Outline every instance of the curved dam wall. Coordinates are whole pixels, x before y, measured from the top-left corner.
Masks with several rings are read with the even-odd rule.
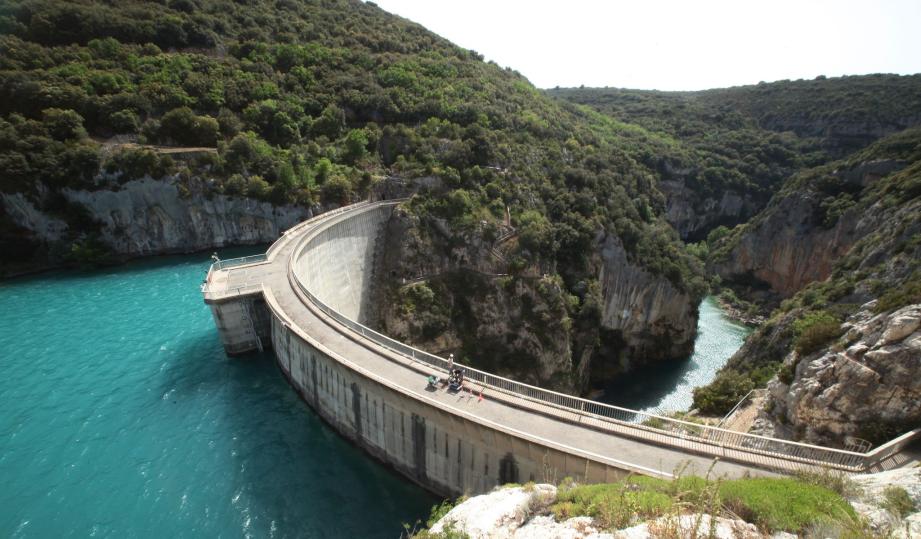
[[[487,492],[498,485],[513,482],[542,481],[557,482],[568,476],[587,482],[613,481],[629,473],[623,469],[566,451],[564,447],[503,428],[425,397],[423,370],[418,371],[418,392],[393,383],[377,369],[365,369],[363,361],[337,356],[289,318],[269,289],[264,295],[271,317],[271,338],[278,365],[293,388],[335,430],[379,460],[430,491],[446,496]],[[319,230],[311,231],[294,255],[292,267],[295,277],[324,303],[355,320],[362,321],[367,310],[374,273],[375,247],[385,245],[380,240],[393,206],[356,211],[321,225]],[[351,338],[343,327],[343,338]]]
[[[488,492],[498,485],[531,481],[556,483],[568,476],[582,482],[613,482],[627,475],[627,471],[588,458],[584,458],[476,421],[419,399],[340,358],[332,357],[294,329],[277,313],[272,318],[272,339],[278,364],[286,378],[302,399],[338,432],[377,459],[428,490],[447,497]],[[271,298],[268,304],[274,313],[277,305]]]
[[[325,227],[303,245],[294,262],[294,274],[303,285],[327,305],[347,317],[361,323],[365,323],[369,312],[370,290],[374,277],[375,246],[384,244],[377,241],[386,229],[384,225],[391,215],[393,206],[378,206],[354,213]]]

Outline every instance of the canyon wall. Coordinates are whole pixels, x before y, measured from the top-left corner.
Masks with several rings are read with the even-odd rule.
[[[269,243],[278,238],[282,231],[312,216],[312,209],[293,206],[278,206],[248,198],[198,192],[191,193],[186,189],[181,189],[178,180],[169,178],[161,180],[146,178],[125,183],[120,189],[91,191],[63,189],[62,196],[74,207],[80,208],[98,229],[99,239],[116,254],[131,257],[158,254],[197,251],[232,245]],[[35,242],[52,243],[60,241],[69,231],[66,221],[41,211],[22,194],[1,194],[5,214],[18,226],[28,231]]]

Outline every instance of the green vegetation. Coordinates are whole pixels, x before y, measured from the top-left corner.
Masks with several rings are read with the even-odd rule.
[[[453,509],[457,505],[464,502],[467,497],[463,496],[454,501],[446,500],[432,507],[430,513],[429,517],[425,523],[424,528],[421,521],[417,521],[413,526],[403,523],[405,537],[411,537],[414,539],[468,539],[467,534],[454,530],[452,526],[447,526],[444,532],[440,533],[432,533],[429,529],[439,520]]]
[[[793,324],[794,332],[794,347],[800,355],[806,355],[817,351],[829,342],[841,335],[841,320],[827,311],[813,311],[806,314]]]
[[[884,502],[881,506],[899,518],[903,518],[916,510],[915,504],[908,493],[904,488],[896,486],[889,486],[883,491]]]
[[[801,533],[817,523],[842,523],[846,527],[857,521],[854,511],[841,495],[823,486],[807,481],[788,478],[753,478],[730,480],[710,481],[697,477],[684,477],[671,481],[644,477],[632,476],[618,483],[561,487],[557,501],[551,508],[558,520],[581,515],[592,516],[602,526],[609,529],[617,529],[633,525],[639,521],[683,513],[700,513],[719,514],[725,512],[752,523],[768,533],[782,531]]]
[[[515,264],[554,266],[570,288],[591,275],[591,246],[600,231],[619,236],[634,260],[697,297],[705,290],[700,263],[682,247],[674,231],[662,219],[665,200],[655,187],[656,170],[645,157],[670,148],[674,141],[546,97],[517,73],[486,62],[477,53],[457,47],[417,25],[359,1],[303,2],[259,0],[227,3],[215,0],[127,1],[116,4],[102,1],[12,0],[0,6],[0,167],[0,191],[25,193],[40,209],[48,211],[48,196],[64,189],[113,189],[132,178],[169,176],[189,192],[246,196],[277,203],[340,205],[366,196],[380,178],[392,175],[410,179],[435,175],[443,187],[419,195],[414,211],[472,226],[484,219],[494,223],[507,206],[523,233]],[[120,150],[99,144],[117,134],[142,143],[216,148],[216,153],[189,159],[166,160],[150,149]]]
[[[718,377],[710,385],[694,388],[693,397],[694,406],[700,413],[712,415],[722,415],[729,412],[747,393],[756,387],[755,381],[750,376],[734,371],[730,371]]]
[[[880,313],[894,310],[909,304],[921,303],[921,271],[916,271],[907,281],[898,286],[885,291],[879,298],[874,310],[875,312]]]
[[[704,226],[686,231],[686,239],[697,241],[704,239],[710,229],[727,224],[743,223],[765,206],[770,198],[792,174],[843,156],[867,146],[880,135],[872,126],[885,125],[890,134],[906,128],[921,110],[921,76],[870,75],[866,76],[789,81],[696,92],[664,92],[605,88],[553,89],[549,94],[570,102],[588,106],[620,121],[641,126],[650,132],[678,142],[645,157],[649,166],[657,168],[663,180],[679,180],[690,190],[689,194],[679,193],[704,220]],[[718,200],[726,194],[736,194],[747,203],[739,215],[725,216],[713,211],[712,200]],[[853,202],[846,193],[823,202],[829,227]]]
[[[876,214],[874,228],[864,231],[846,253],[835,261],[829,279],[811,283],[782,303],[765,324],[750,336],[746,344],[727,364],[709,386],[695,390],[694,406],[713,414],[726,413],[739,393],[736,386],[762,386],[775,372],[783,383],[793,382],[795,364],[779,367],[792,349],[802,357],[823,351],[842,334],[841,323],[867,302],[876,299],[875,313],[889,312],[921,300],[921,211],[921,129],[915,128],[890,136],[844,159],[799,173],[788,180],[765,211],[770,213],[782,196],[807,197],[815,202],[813,223],[818,227],[834,226],[829,217],[829,199],[848,198],[850,225],[858,215]],[[729,256],[747,227],[755,226],[766,217],[762,214],[718,239],[718,247],[710,249],[711,260]],[[874,442],[886,441],[909,425],[890,425],[881,422],[863,425],[861,437]],[[900,165],[885,174],[867,173],[866,165],[880,162],[896,162]],[[863,181],[864,174],[876,174],[871,181]]]

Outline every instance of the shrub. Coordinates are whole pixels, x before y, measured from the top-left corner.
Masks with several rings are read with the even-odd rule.
[[[837,317],[826,311],[817,311],[808,313],[794,323],[794,346],[799,355],[808,355],[818,350],[823,346],[842,334],[841,322]]]
[[[916,272],[909,280],[898,287],[891,289],[883,294],[878,300],[873,312],[880,313],[885,312],[899,308],[906,305],[917,303],[921,303],[921,272]]]
[[[325,203],[332,203],[342,205],[348,204],[352,191],[352,186],[350,181],[343,176],[334,176],[324,183],[321,188],[322,198]]]
[[[82,138],[86,136],[86,132],[83,128],[83,117],[75,111],[52,108],[46,109],[42,112],[42,121],[50,136],[57,140],[61,141]]]
[[[189,146],[205,146],[212,147],[216,145],[220,132],[218,121],[209,116],[197,116],[187,107],[182,107],[172,110],[163,115],[157,135],[158,139],[162,141],[171,141],[178,144]]]
[[[129,109],[124,109],[112,113],[109,117],[109,124],[116,133],[134,133],[138,131],[140,123],[138,116],[135,112]]]
[[[746,375],[733,370],[725,370],[719,374],[712,384],[707,386],[695,388],[693,394],[693,406],[703,414],[722,415],[728,412],[750,391],[755,387],[754,381]]]

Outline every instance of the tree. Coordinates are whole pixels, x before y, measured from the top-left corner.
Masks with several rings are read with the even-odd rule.
[[[72,110],[66,110],[54,108],[46,109],[42,112],[43,123],[50,136],[55,139],[62,141],[82,138],[86,136],[86,132],[83,127],[83,116]]]
[[[352,129],[347,135],[345,141],[345,152],[344,157],[347,162],[354,164],[360,160],[368,154],[367,147],[369,142],[367,135],[364,129]]]
[[[215,146],[220,133],[220,127],[217,120],[209,116],[197,116],[187,107],[180,107],[165,114],[161,119],[158,137],[161,141],[171,141],[177,144],[189,146]]]
[[[315,120],[312,126],[313,135],[320,136],[324,135],[332,139],[338,138],[345,126],[345,115],[344,111],[334,104],[330,104],[324,109],[319,118]]]

